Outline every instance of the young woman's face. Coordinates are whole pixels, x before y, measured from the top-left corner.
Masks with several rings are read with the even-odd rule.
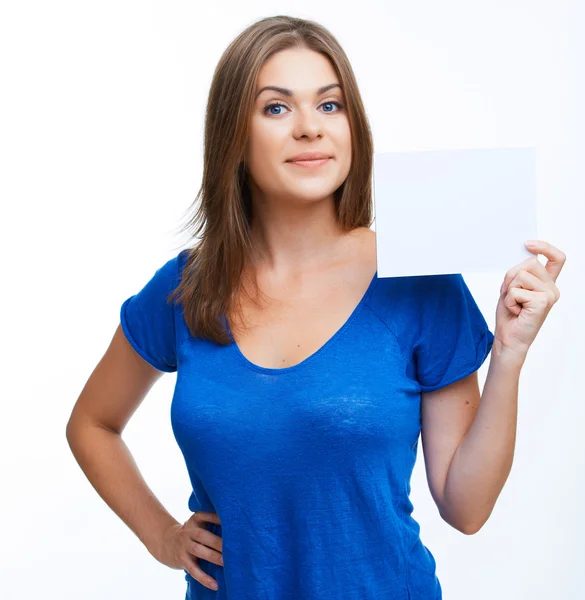
[[[251,130],[246,156],[250,187],[253,194],[262,198],[284,202],[308,202],[329,197],[347,179],[351,162],[351,139],[344,95],[340,87],[336,86],[319,93],[319,88],[339,83],[335,71],[327,58],[319,53],[305,49],[287,49],[274,55],[263,66],[260,72],[256,89],[256,97],[251,119]],[[304,152],[321,152],[330,157],[322,166],[308,167],[299,166],[290,161],[294,156]],[[260,91],[266,86],[275,86],[290,90],[291,95],[273,90]]]

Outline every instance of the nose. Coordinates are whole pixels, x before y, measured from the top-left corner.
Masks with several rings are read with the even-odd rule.
[[[319,115],[315,108],[311,107],[306,109],[300,109],[295,116],[294,127],[294,134],[295,138],[305,137],[313,138],[322,135],[323,123],[322,121],[323,117]]]

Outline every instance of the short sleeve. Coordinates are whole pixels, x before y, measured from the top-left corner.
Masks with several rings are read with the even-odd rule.
[[[461,274],[446,274],[419,277],[420,287],[417,291],[422,294],[419,326],[413,349],[416,377],[422,392],[434,391],[464,378],[480,368],[491,350],[494,338],[477,304]]]
[[[126,299],[121,306],[120,313],[120,322],[125,335],[131,345],[140,356],[158,370],[166,372],[175,372],[177,368],[176,350],[175,307],[174,302],[168,301],[168,297],[179,283],[179,256],[175,256],[159,268],[155,272],[148,282],[135,294]]]

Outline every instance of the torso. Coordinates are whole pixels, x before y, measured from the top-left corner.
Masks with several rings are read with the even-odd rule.
[[[318,350],[343,326],[363,297],[376,272],[376,249],[375,232],[365,227],[348,234],[348,251],[342,260],[319,273],[309,277],[303,282],[303,287],[264,284],[259,280],[260,289],[274,299],[269,305],[259,306],[241,296],[241,309],[246,329],[231,324],[234,338],[241,353],[250,361],[258,366],[277,369],[290,367],[302,362]]]

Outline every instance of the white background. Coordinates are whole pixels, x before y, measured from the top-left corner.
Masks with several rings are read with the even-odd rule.
[[[264,16],[287,14],[319,21],[339,39],[354,67],[374,134],[376,151],[519,146],[537,146],[539,232],[543,238],[565,251],[569,260],[557,284],[562,293],[532,347],[521,375],[517,444],[513,469],[489,521],[478,534],[466,537],[442,521],[427,489],[421,450],[412,481],[412,498],[423,541],[434,554],[445,600],[579,599],[585,596],[584,508],[585,504],[583,433],[585,402],[581,382],[585,327],[583,226],[585,222],[584,137],[585,10],[583,1],[487,0],[324,2],[213,2],[104,0],[100,2],[4,2],[0,11],[0,175],[2,271],[4,275],[1,317],[2,339],[0,569],[0,596],[4,599],[184,599],[184,573],[159,564],[97,494],[79,468],[66,442],[65,426],[80,391],[108,345],[119,320],[119,306],[188,240],[176,234],[201,182],[204,109],[212,73],[224,49],[241,30]],[[177,520],[187,520],[189,485],[185,464],[171,432],[169,409],[175,375],[166,375],[156,384],[123,434],[148,484]],[[502,275],[464,276],[492,330]],[[485,379],[489,358],[480,370],[480,385]]]

